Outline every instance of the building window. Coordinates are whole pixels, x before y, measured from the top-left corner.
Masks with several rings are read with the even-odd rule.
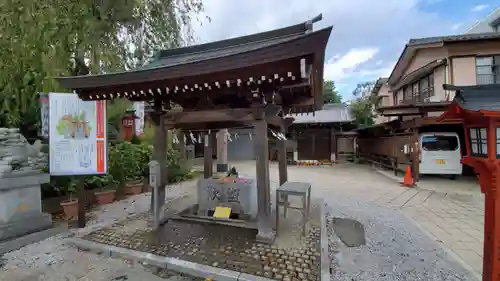
[[[411,88],[407,86],[406,85],[403,89],[403,100],[405,100],[406,101],[411,99]]]
[[[415,82],[412,86],[412,95],[413,97],[417,97],[419,96],[419,92],[418,81],[416,84]]]
[[[394,91],[396,92],[393,92],[393,104],[396,105],[398,104],[398,91]]]
[[[493,84],[500,84],[500,56],[485,56],[483,57],[476,57],[476,76],[478,85]]]
[[[423,103],[428,102],[428,98],[434,96],[434,78],[432,73],[411,84],[403,87],[403,94],[402,103],[408,103],[412,102]]]
[[[422,138],[422,148],[427,151],[455,151],[457,150],[459,146],[457,137],[453,136],[436,135],[434,136],[426,136]]]
[[[425,99],[430,97],[433,96],[434,96],[434,83],[433,74],[431,74],[423,78],[419,81],[420,93],[419,93],[421,98],[425,101]]]
[[[476,156],[485,157],[487,156],[487,133],[486,128],[469,128],[469,135],[470,139],[471,151],[472,156]]]

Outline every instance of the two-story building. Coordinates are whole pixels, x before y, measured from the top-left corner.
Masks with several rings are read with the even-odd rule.
[[[404,164],[407,158],[400,153],[402,143],[410,144],[419,143],[419,134],[427,132],[452,132],[458,134],[462,149],[465,145],[461,120],[451,120],[447,123],[439,122],[438,118],[447,108],[454,97],[454,92],[443,90],[443,84],[448,84],[460,86],[473,85],[500,84],[500,32],[489,32],[485,33],[471,33],[459,35],[411,39],[406,45],[389,77],[379,79],[373,88],[372,95],[378,97],[376,126],[358,131],[360,143],[367,147],[360,147],[361,153],[382,159],[399,159],[393,161]],[[414,169],[418,171],[418,160],[420,156],[417,152],[411,156]],[[387,151],[380,155],[380,151]],[[402,167],[395,164],[393,166]]]
[[[490,32],[488,33],[475,33],[449,36],[411,39],[405,47],[389,77],[378,80],[372,94],[380,97],[377,109],[380,116],[376,121],[380,123],[390,121],[390,117],[396,117],[403,121],[413,119],[439,116],[453,98],[454,93],[443,89],[442,84],[465,85],[490,84],[500,83],[500,33]]]

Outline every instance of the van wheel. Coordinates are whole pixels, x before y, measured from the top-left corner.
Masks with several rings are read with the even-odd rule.
[[[448,179],[449,178],[451,180],[456,180],[457,179],[457,175],[449,175]]]

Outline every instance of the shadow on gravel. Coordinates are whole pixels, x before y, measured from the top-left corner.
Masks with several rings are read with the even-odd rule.
[[[365,235],[365,230],[363,225],[358,221],[350,219],[334,217],[332,221],[333,228],[337,236],[346,246],[351,247],[358,247],[366,244]]]

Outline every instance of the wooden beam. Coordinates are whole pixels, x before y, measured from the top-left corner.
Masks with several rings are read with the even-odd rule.
[[[253,123],[251,122],[233,122],[227,121],[225,122],[216,122],[194,123],[178,123],[174,125],[168,125],[172,127],[172,128],[179,129],[186,131],[193,130],[199,131],[218,130],[228,128],[247,128],[245,127],[251,128]]]
[[[175,126],[177,124],[204,123],[213,122],[250,122],[254,120],[253,114],[253,110],[248,108],[236,108],[234,109],[222,109],[212,110],[177,112],[173,112],[165,114],[165,125]]]

